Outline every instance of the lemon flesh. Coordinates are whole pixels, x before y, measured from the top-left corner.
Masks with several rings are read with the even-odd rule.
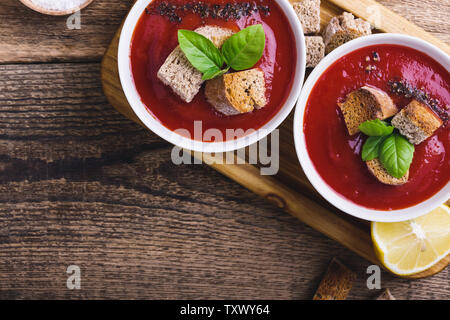
[[[450,208],[445,205],[442,205],[431,212],[423,216],[413,220],[395,223],[385,223],[373,222],[371,226],[372,239],[374,243],[376,254],[385,267],[397,275],[405,276],[415,274],[427,270],[444,258],[450,253]]]

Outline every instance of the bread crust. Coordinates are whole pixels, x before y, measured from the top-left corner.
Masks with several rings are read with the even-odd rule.
[[[312,34],[320,32],[320,0],[301,0],[293,3],[293,7],[302,25],[305,34]]]
[[[398,114],[393,118],[392,123],[400,132],[403,135],[413,144],[420,144],[432,135],[438,129],[443,125],[443,121],[426,105],[416,100],[414,100]]]
[[[325,55],[325,45],[321,36],[306,36],[305,39],[307,55],[306,61],[307,59],[306,65],[309,69],[310,68],[317,66],[324,57]]]
[[[360,89],[362,93],[366,95],[368,99],[372,100],[369,106],[372,117],[372,119],[378,119],[383,120],[391,117],[397,114],[399,110],[390,97],[386,92],[382,90],[372,86],[365,86]]]
[[[366,21],[362,19],[355,19],[352,13],[344,12],[341,16],[333,17],[325,29],[323,35],[325,45],[327,54],[331,52],[338,47],[345,43],[355,39],[359,37],[369,35],[372,33],[371,29],[371,25]]]
[[[202,79],[202,73],[193,67],[178,45],[171,53],[160,68],[157,74],[158,79],[168,86],[185,102],[190,103],[198,93],[204,81]],[[225,41],[227,39],[234,33],[232,30],[216,26],[203,26],[194,31],[208,38],[218,47],[221,47]]]
[[[211,40],[216,47],[221,48],[224,42],[235,33],[230,29],[225,28],[217,26],[208,25],[206,26],[200,27],[194,30],[196,32],[202,35]]]
[[[386,169],[384,167],[379,159],[373,159],[375,160],[367,161],[366,163],[369,170],[373,175],[376,178],[382,183],[388,185],[397,186],[402,185],[408,182],[409,178],[409,169],[407,172],[403,177],[399,179],[394,177],[390,175]]]
[[[180,48],[181,47],[176,47],[168,57],[160,68],[157,74],[158,79],[167,86],[184,101],[190,103],[199,91],[203,82],[202,77],[202,73],[195,69],[190,63]]]
[[[345,300],[347,297],[352,287],[353,282],[356,278],[356,274],[345,266],[335,258],[334,258],[328,267],[327,271],[325,275],[321,281],[319,287],[314,295],[313,300]]]
[[[209,103],[214,106],[216,110],[225,115],[231,116],[250,112],[256,109],[262,108],[266,105],[264,72],[260,69],[257,68],[249,70],[227,74],[206,82],[205,95]]]
[[[394,116],[398,111],[398,109],[393,102],[387,93],[382,90],[375,87],[365,86],[348,94],[344,102],[337,102],[343,114],[346,125],[350,135],[353,135],[360,132],[359,125],[366,121],[377,119],[383,120]]]

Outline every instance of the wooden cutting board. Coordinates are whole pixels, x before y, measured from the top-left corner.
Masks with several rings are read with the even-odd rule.
[[[258,167],[249,164],[237,165],[210,165],[215,169],[255,193],[274,203],[308,225],[345,246],[374,264],[380,264],[374,252],[370,234],[370,223],[351,217],[328,204],[313,188],[300,167],[295,150],[293,136],[293,114],[280,126],[280,171],[275,177],[261,176]],[[372,0],[322,0],[321,9],[321,23],[324,27],[332,17],[347,11],[370,22],[376,27],[376,32],[402,33],[412,35],[426,40],[450,54],[450,47],[411,22]],[[103,58],[101,74],[104,92],[110,103],[121,113],[128,118],[142,125],[128,103],[121,86],[118,73],[117,60],[117,53],[121,27],[116,34]],[[422,278],[438,273],[450,263],[450,254],[439,263],[428,270],[408,278]],[[211,159],[211,155],[203,154],[205,160]]]

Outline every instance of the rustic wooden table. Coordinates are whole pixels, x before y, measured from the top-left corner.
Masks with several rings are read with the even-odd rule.
[[[101,56],[134,0],[97,0],[81,13],[81,30],[67,29],[66,17],[47,17],[27,9],[17,0],[2,0],[0,8],[0,298],[126,298],[173,299],[311,299],[331,258],[336,256],[359,275],[350,295],[352,299],[374,298],[378,292],[366,288],[366,270],[369,263],[204,165],[176,166],[170,162],[170,145],[118,114],[108,103],[103,95],[99,77]],[[450,44],[449,0],[385,0],[381,2]],[[407,281],[383,272],[382,285],[390,288],[397,298],[450,299],[449,268],[434,277],[417,281]],[[73,263],[81,267],[81,290],[68,290],[66,268]]]

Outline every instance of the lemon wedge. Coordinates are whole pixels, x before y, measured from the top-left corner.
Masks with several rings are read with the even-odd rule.
[[[372,238],[377,256],[387,269],[400,276],[406,276],[418,273],[427,270],[444,258],[450,253],[450,207],[443,205],[423,216],[412,220],[395,223],[386,223],[372,222],[371,229]]]

